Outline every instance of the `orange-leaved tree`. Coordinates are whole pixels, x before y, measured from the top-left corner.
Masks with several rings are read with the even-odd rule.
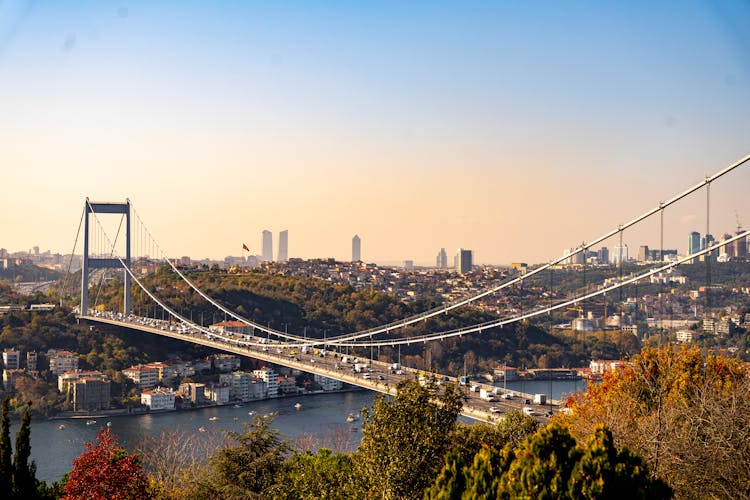
[[[645,347],[640,354],[635,356],[624,370],[605,374],[601,383],[590,385],[587,392],[569,399],[570,415],[560,417],[567,422],[578,436],[591,436],[597,424],[603,423],[610,429],[618,445],[624,445],[641,455],[653,473],[665,479],[679,497],[750,498],[750,407],[750,379],[744,366],[735,359],[713,354],[705,355],[696,347],[676,347],[668,345],[659,347]]]

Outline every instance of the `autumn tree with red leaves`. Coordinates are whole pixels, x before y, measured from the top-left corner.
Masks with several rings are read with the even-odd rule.
[[[86,443],[86,449],[73,463],[74,467],[69,476],[65,488],[65,500],[133,500],[150,498],[147,481],[138,455],[129,455],[117,440],[117,436],[112,433],[110,429],[102,429],[97,436],[97,443]]]

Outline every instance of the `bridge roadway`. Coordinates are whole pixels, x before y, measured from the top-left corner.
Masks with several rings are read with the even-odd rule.
[[[308,353],[302,353],[300,349],[274,347],[275,341],[269,339],[262,347],[234,345],[228,341],[237,341],[223,338],[218,334],[212,334],[212,338],[197,329],[181,327],[175,323],[130,315],[126,317],[119,314],[104,312],[97,312],[93,315],[77,316],[80,321],[131,329],[203,345],[227,352],[249,357],[338,380],[356,386],[395,396],[397,384],[408,377],[416,377],[421,371],[399,365],[399,370],[393,370],[388,363],[364,358],[360,358],[360,363],[366,363],[371,370],[356,374],[352,363],[344,363],[341,359],[345,356],[327,349],[326,355],[316,355],[309,351],[322,350],[309,348]],[[488,422],[493,422],[503,418],[505,413],[512,411],[533,411],[533,415],[540,421],[545,421],[549,415],[559,410],[559,402],[548,400],[545,406],[530,405],[533,396],[515,391],[504,391],[513,395],[512,399],[503,399],[497,394],[492,402],[482,399],[479,392],[472,391],[466,386],[466,400],[461,414],[472,419]],[[441,383],[445,381],[456,382],[456,378],[431,373],[426,375],[434,377]],[[476,383],[474,385],[490,390],[495,387]],[[255,337],[256,342],[262,339]]]

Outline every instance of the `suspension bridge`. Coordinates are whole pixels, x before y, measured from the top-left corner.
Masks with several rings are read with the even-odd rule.
[[[637,284],[687,263],[705,262],[707,291],[710,284],[713,257],[729,245],[747,245],[749,231],[738,228],[734,234],[717,241],[710,238],[710,194],[711,186],[738,173],[750,163],[750,155],[738,161],[632,219],[589,241],[582,243],[562,257],[554,259],[523,274],[511,276],[487,289],[409,317],[373,328],[319,338],[281,330],[239,314],[230,306],[221,303],[196,285],[161,248],[129,200],[122,203],[103,203],[86,200],[76,242],[83,226],[83,257],[79,320],[98,325],[131,329],[181,340],[339,380],[346,383],[389,394],[395,394],[397,384],[405,378],[419,375],[440,383],[456,381],[455,374],[428,373],[390,361],[345,355],[343,349],[359,350],[420,344],[482,333],[518,322],[547,317],[552,313],[574,308]],[[154,290],[148,288],[133,267],[133,247],[137,248],[135,256],[162,262],[195,293],[225,315],[251,329],[252,335],[236,335],[220,333],[192,320],[189,313],[178,311]],[[407,327],[503,293],[530,281],[545,282],[544,274],[549,274],[548,297],[554,297],[542,305],[504,315],[483,323],[442,331],[434,331],[409,336],[399,334]],[[610,241],[618,241],[622,246],[624,232],[632,231],[654,219],[659,221],[660,258],[636,272],[624,276],[622,258],[612,269],[614,275],[601,282],[586,282],[587,256],[595,246]],[[706,232],[705,244],[683,256],[664,260],[664,214],[688,198],[697,196],[705,192]],[[89,297],[92,269],[123,269],[124,300],[121,311],[92,310]],[[527,407],[531,396],[505,391],[502,397],[491,402],[485,392],[468,392],[463,414],[474,419],[492,420],[512,409]],[[583,284],[578,290],[555,293],[553,273],[559,266],[576,258],[581,253]],[[133,314],[131,293],[133,284],[139,288],[161,312],[161,319]],[[101,220],[107,214],[121,215],[120,222],[114,239],[108,235]],[[559,409],[560,402],[548,400],[548,407],[535,409],[541,418]],[[124,225],[125,252],[115,252]]]

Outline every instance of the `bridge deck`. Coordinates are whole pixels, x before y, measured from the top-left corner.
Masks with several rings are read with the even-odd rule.
[[[153,326],[136,321],[125,321],[106,317],[86,315],[77,317],[82,321],[108,325],[136,330],[206,346],[238,355],[245,356],[342,381],[346,383],[386,394],[395,395],[397,384],[404,379],[417,376],[418,371],[405,367],[400,367],[402,374],[394,374],[387,363],[373,360],[370,365],[373,370],[368,376],[354,372],[351,365],[343,363],[337,354],[330,354],[324,357],[292,352],[276,348],[272,342],[261,348],[233,345],[222,341],[210,339],[200,332],[181,333]],[[532,396],[515,392],[516,397],[512,399],[502,399],[491,402],[481,399],[478,392],[469,392],[467,387],[467,398],[461,414],[469,418],[489,422],[496,421],[509,411],[519,411],[532,405],[526,402]],[[534,415],[541,420],[546,419],[543,412],[559,409],[559,402],[548,400],[546,405],[542,407],[536,406]],[[455,378],[438,375],[438,379],[455,381]],[[489,390],[491,386],[483,386]]]

